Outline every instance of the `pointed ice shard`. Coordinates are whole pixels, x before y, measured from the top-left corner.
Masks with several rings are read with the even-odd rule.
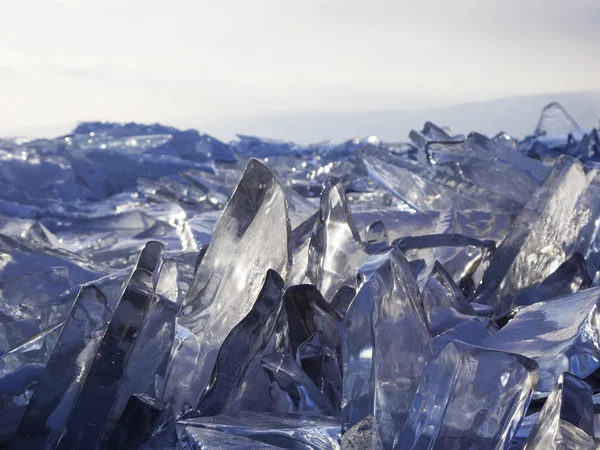
[[[427,325],[418,287],[411,273],[408,262],[402,253],[395,248],[388,252],[387,259],[371,280],[373,284],[373,311],[372,334],[373,338],[372,379],[374,390],[374,415],[375,425],[384,448],[390,448],[394,440],[394,435],[400,432],[406,420],[422,372],[432,355],[432,341]]]
[[[495,142],[513,151],[517,151],[518,147],[518,141],[505,132],[501,131],[495,135],[492,139]]]
[[[246,379],[251,365],[259,362],[260,358],[271,351],[278,351],[274,348],[269,348],[268,344],[274,333],[282,307],[283,287],[283,280],[275,271],[269,270],[266,275],[263,287],[253,307],[246,317],[239,322],[231,331],[220,348],[210,389],[202,398],[198,409],[204,416],[220,414],[225,411],[249,409],[250,403],[259,404],[268,390],[268,379],[260,372],[254,375],[254,379]]]
[[[181,306],[179,302],[177,285],[178,281],[177,263],[171,259],[166,259],[161,261],[155,272],[156,280],[153,280],[156,291],[149,305],[135,340],[132,345],[126,367],[120,382],[105,430],[105,437],[109,434],[117,424],[132,394],[144,394],[161,400],[163,394],[168,362],[175,335],[175,320]]]
[[[525,446],[525,450],[552,450],[567,449],[596,450],[594,439],[594,420],[592,394],[590,387],[582,380],[569,373],[564,373],[558,378],[557,383],[544,405],[532,430]]]
[[[287,215],[284,189],[273,174],[257,160],[250,160],[242,178],[216,226],[208,249],[195,275],[194,281],[188,292],[178,323],[192,332],[179,344],[170,372],[166,390],[166,400],[174,412],[186,403],[196,408],[210,381],[220,346],[233,328],[251,309],[263,285],[262,277],[270,267],[286,279],[291,262],[290,227]]]
[[[296,357],[296,361],[299,365],[331,403],[337,407],[340,405],[342,396],[342,381],[336,351],[336,349],[330,344],[322,331],[318,331],[305,342],[298,347]]]
[[[374,252],[380,250],[385,247],[389,245],[388,240],[387,232],[385,226],[382,222],[378,220],[372,223],[367,227],[366,232],[366,236],[365,243],[370,252]]]
[[[135,344],[151,301],[159,264],[165,248],[159,242],[149,242],[144,248],[128,284],[103,335],[99,346],[87,371],[87,376],[76,384],[65,384],[66,390],[72,387],[76,392],[69,400],[70,414],[63,414],[60,423],[55,429],[65,425],[56,448],[65,450],[79,447],[96,448],[104,432],[121,385],[121,381],[131,357],[131,350]],[[52,414],[53,410],[48,408],[44,414]]]
[[[342,286],[336,293],[333,298],[330,305],[332,309],[338,313],[342,317],[344,317],[352,300],[356,294],[356,289],[351,286]]]
[[[322,293],[326,301],[330,302],[338,289],[344,285],[352,285],[354,281],[356,270],[368,257],[369,253],[361,240],[353,220],[347,203],[342,184],[338,179],[330,178],[325,182],[321,198],[320,218],[316,223],[310,242],[309,257],[308,278]]]
[[[343,322],[342,347],[343,381],[343,396],[341,404],[342,414],[342,426],[344,432],[373,412],[374,404],[371,382],[373,341],[371,333],[372,325],[372,308],[377,285],[366,281],[358,290],[355,297],[350,304]],[[379,255],[373,255],[364,265],[370,264]]]
[[[432,336],[436,336],[462,323],[471,319],[477,314],[461,291],[441,265],[436,261],[430,269],[429,274],[425,274],[425,278],[421,286],[422,298],[423,306]]]
[[[550,393],[562,372],[569,372],[579,377],[584,378],[600,367],[600,335],[599,322],[600,288],[593,288],[550,301],[544,302],[521,308],[511,320],[498,332],[484,339],[480,345],[508,352],[515,352],[533,359],[539,364],[541,372],[536,388],[536,398],[546,397]]]
[[[579,130],[579,126],[571,116],[559,103],[554,102],[547,105],[543,108],[542,113],[534,134],[536,136],[556,135],[567,134],[574,131]]]
[[[539,368],[535,362],[523,356],[476,347],[459,342],[449,342],[427,366],[422,376],[404,428],[396,432],[393,448],[399,450],[433,449],[438,450],[453,448],[501,449],[508,447],[526,410],[539,374]]]
[[[334,416],[338,415],[336,408],[328,398],[324,396],[306,373],[296,363],[289,355],[282,353],[274,353],[261,358],[261,365],[269,377],[269,393],[276,412],[281,413],[295,413],[316,416]]]
[[[597,230],[597,220],[600,215],[600,202],[596,201],[600,193],[600,173],[594,169],[586,170],[580,162],[566,156],[562,156],[528,203],[517,217],[508,234],[496,251],[477,291],[477,302],[495,306],[496,314],[501,315],[510,309],[514,296],[519,290],[537,285],[556,270],[561,262],[569,258],[576,252],[587,255]],[[598,268],[592,268],[591,273],[595,273]]]
[[[340,349],[340,341],[336,325],[340,318],[330,305],[325,301],[317,288],[312,285],[299,285],[290,287],[286,291],[283,300],[287,314],[289,332],[292,348],[292,354],[296,355],[297,347],[310,338],[317,331],[322,331],[329,341],[336,349]]]
[[[176,425],[179,430],[183,427],[203,428],[223,432],[231,435],[249,438],[281,448],[327,450],[340,450],[340,428],[339,419],[335,418],[316,417],[293,414],[281,414],[257,413],[246,411],[235,413],[225,414],[209,417],[204,417],[182,420]]]
[[[11,444],[11,449],[39,448],[54,447],[60,438],[72,408],[81,388],[81,383],[85,380],[99,346],[111,314],[104,296],[94,285],[82,289],[64,326],[44,371],[23,416],[16,435]]]

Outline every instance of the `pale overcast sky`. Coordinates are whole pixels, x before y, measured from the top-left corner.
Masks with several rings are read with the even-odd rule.
[[[200,129],[205,122],[229,116],[332,111],[347,112],[420,109],[509,96],[600,89],[600,0],[433,0],[427,1],[353,0],[0,0],[0,132],[75,123],[79,120],[194,121]]]

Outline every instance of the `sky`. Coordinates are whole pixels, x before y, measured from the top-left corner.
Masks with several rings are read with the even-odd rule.
[[[85,120],[107,120],[195,124],[200,129],[216,120],[227,123],[229,117],[325,112],[410,111],[513,96],[600,89],[600,0],[449,0],[409,1],[389,0],[41,0],[1,0],[0,5],[0,135],[23,130],[39,132]]]

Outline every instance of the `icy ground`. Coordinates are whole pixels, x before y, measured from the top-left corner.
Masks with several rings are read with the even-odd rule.
[[[405,143],[382,142],[376,138],[305,146],[248,136],[227,144],[193,130],[182,131],[161,125],[82,123],[70,135],[48,140],[0,139],[0,448],[19,449],[397,449],[401,450],[598,449],[600,414],[594,395],[600,391],[600,135],[597,129],[583,131],[559,104],[547,105],[533,134],[520,141],[502,132],[490,138],[474,132],[464,137],[428,122]]]

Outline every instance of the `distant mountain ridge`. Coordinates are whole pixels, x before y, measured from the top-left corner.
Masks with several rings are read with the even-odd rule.
[[[448,126],[456,133],[466,134],[474,130],[492,137],[501,130],[520,139],[534,132],[543,107],[552,102],[559,102],[584,130],[599,127],[600,113],[600,90],[583,92],[544,94],[510,97],[494,100],[468,103],[436,108],[412,110],[348,112],[316,112],[286,113],[267,115],[233,115],[212,120],[199,120],[191,118],[160,121],[165,125],[175,126],[181,129],[194,128],[226,142],[235,139],[237,134],[279,139],[305,144],[325,141],[340,142],[357,137],[363,138],[374,135],[385,141],[408,141],[408,135],[411,129],[419,130],[427,120],[441,126]],[[4,130],[0,126],[0,136],[54,137],[69,133],[75,128],[76,124],[67,124],[39,127],[32,123],[30,127]],[[104,121],[110,118],[97,118]]]
[[[287,113],[274,115],[230,117],[197,124],[203,131],[225,140],[233,139],[236,133],[289,140],[304,144],[330,139],[334,142],[340,142],[355,137],[363,137],[374,135],[385,141],[407,141],[411,129],[420,129],[427,120],[442,126],[448,126],[456,133],[466,133],[475,131],[492,136],[502,130],[515,137],[522,138],[534,132],[543,107],[549,103],[556,101],[562,105],[583,129],[589,129],[599,126],[600,112],[600,90],[597,91],[511,97],[495,100],[469,103],[437,108],[408,111],[337,112]],[[187,121],[182,121],[188,125],[192,125]]]

